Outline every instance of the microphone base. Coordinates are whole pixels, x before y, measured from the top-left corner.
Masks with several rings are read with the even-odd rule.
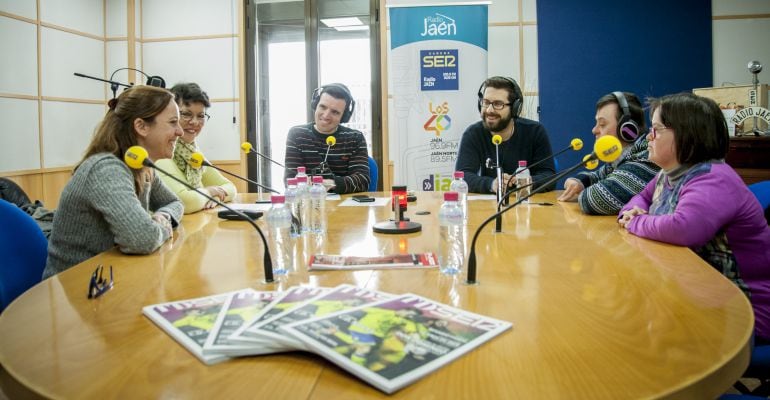
[[[462,282],[464,283],[463,284],[467,286],[476,286],[480,285],[480,282],[477,280],[471,282],[471,281],[466,280]]]
[[[422,226],[420,223],[409,221],[396,221],[390,220],[377,223],[373,226],[373,230],[375,233],[390,234],[405,234],[419,232],[422,230]]]

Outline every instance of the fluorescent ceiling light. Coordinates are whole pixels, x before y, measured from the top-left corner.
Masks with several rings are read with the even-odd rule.
[[[335,27],[334,29],[338,31],[353,31],[364,30],[368,30],[368,26],[362,25],[359,25],[355,26],[345,26]]]
[[[321,22],[328,27],[356,26],[363,25],[362,21],[356,17],[341,17],[339,18],[321,19]]]

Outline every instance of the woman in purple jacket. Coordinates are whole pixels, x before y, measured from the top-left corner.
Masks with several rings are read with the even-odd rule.
[[[727,127],[720,109],[713,100],[687,93],[664,96],[651,102],[652,126],[648,135],[650,159],[662,169],[642,192],[631,199],[619,213],[619,224],[634,235],[663,242],[689,247],[707,262],[736,284],[749,298],[754,310],[756,338],[761,342],[770,342],[770,228],[765,219],[760,204],[734,170],[724,162],[729,142]]]

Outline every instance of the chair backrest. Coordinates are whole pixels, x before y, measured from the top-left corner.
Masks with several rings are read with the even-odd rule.
[[[747,186],[759,201],[764,211],[770,206],[770,180],[759,182]]]
[[[378,175],[378,167],[376,161],[372,157],[368,157],[368,161],[370,172],[370,182],[368,190],[371,192],[377,191]]]
[[[46,263],[48,243],[43,233],[33,218],[15,205],[0,199],[0,260],[0,312],[6,308],[12,301],[28,289],[41,281],[42,274]]]

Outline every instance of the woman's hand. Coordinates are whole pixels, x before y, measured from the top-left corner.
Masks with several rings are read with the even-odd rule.
[[[152,219],[157,223],[158,223],[168,238],[172,237],[172,231],[171,216],[164,212],[156,212],[152,214]]]
[[[647,214],[647,210],[642,209],[637,206],[635,206],[631,209],[623,212],[621,216],[618,221],[620,226],[627,229],[627,226],[634,217],[640,215]]]

